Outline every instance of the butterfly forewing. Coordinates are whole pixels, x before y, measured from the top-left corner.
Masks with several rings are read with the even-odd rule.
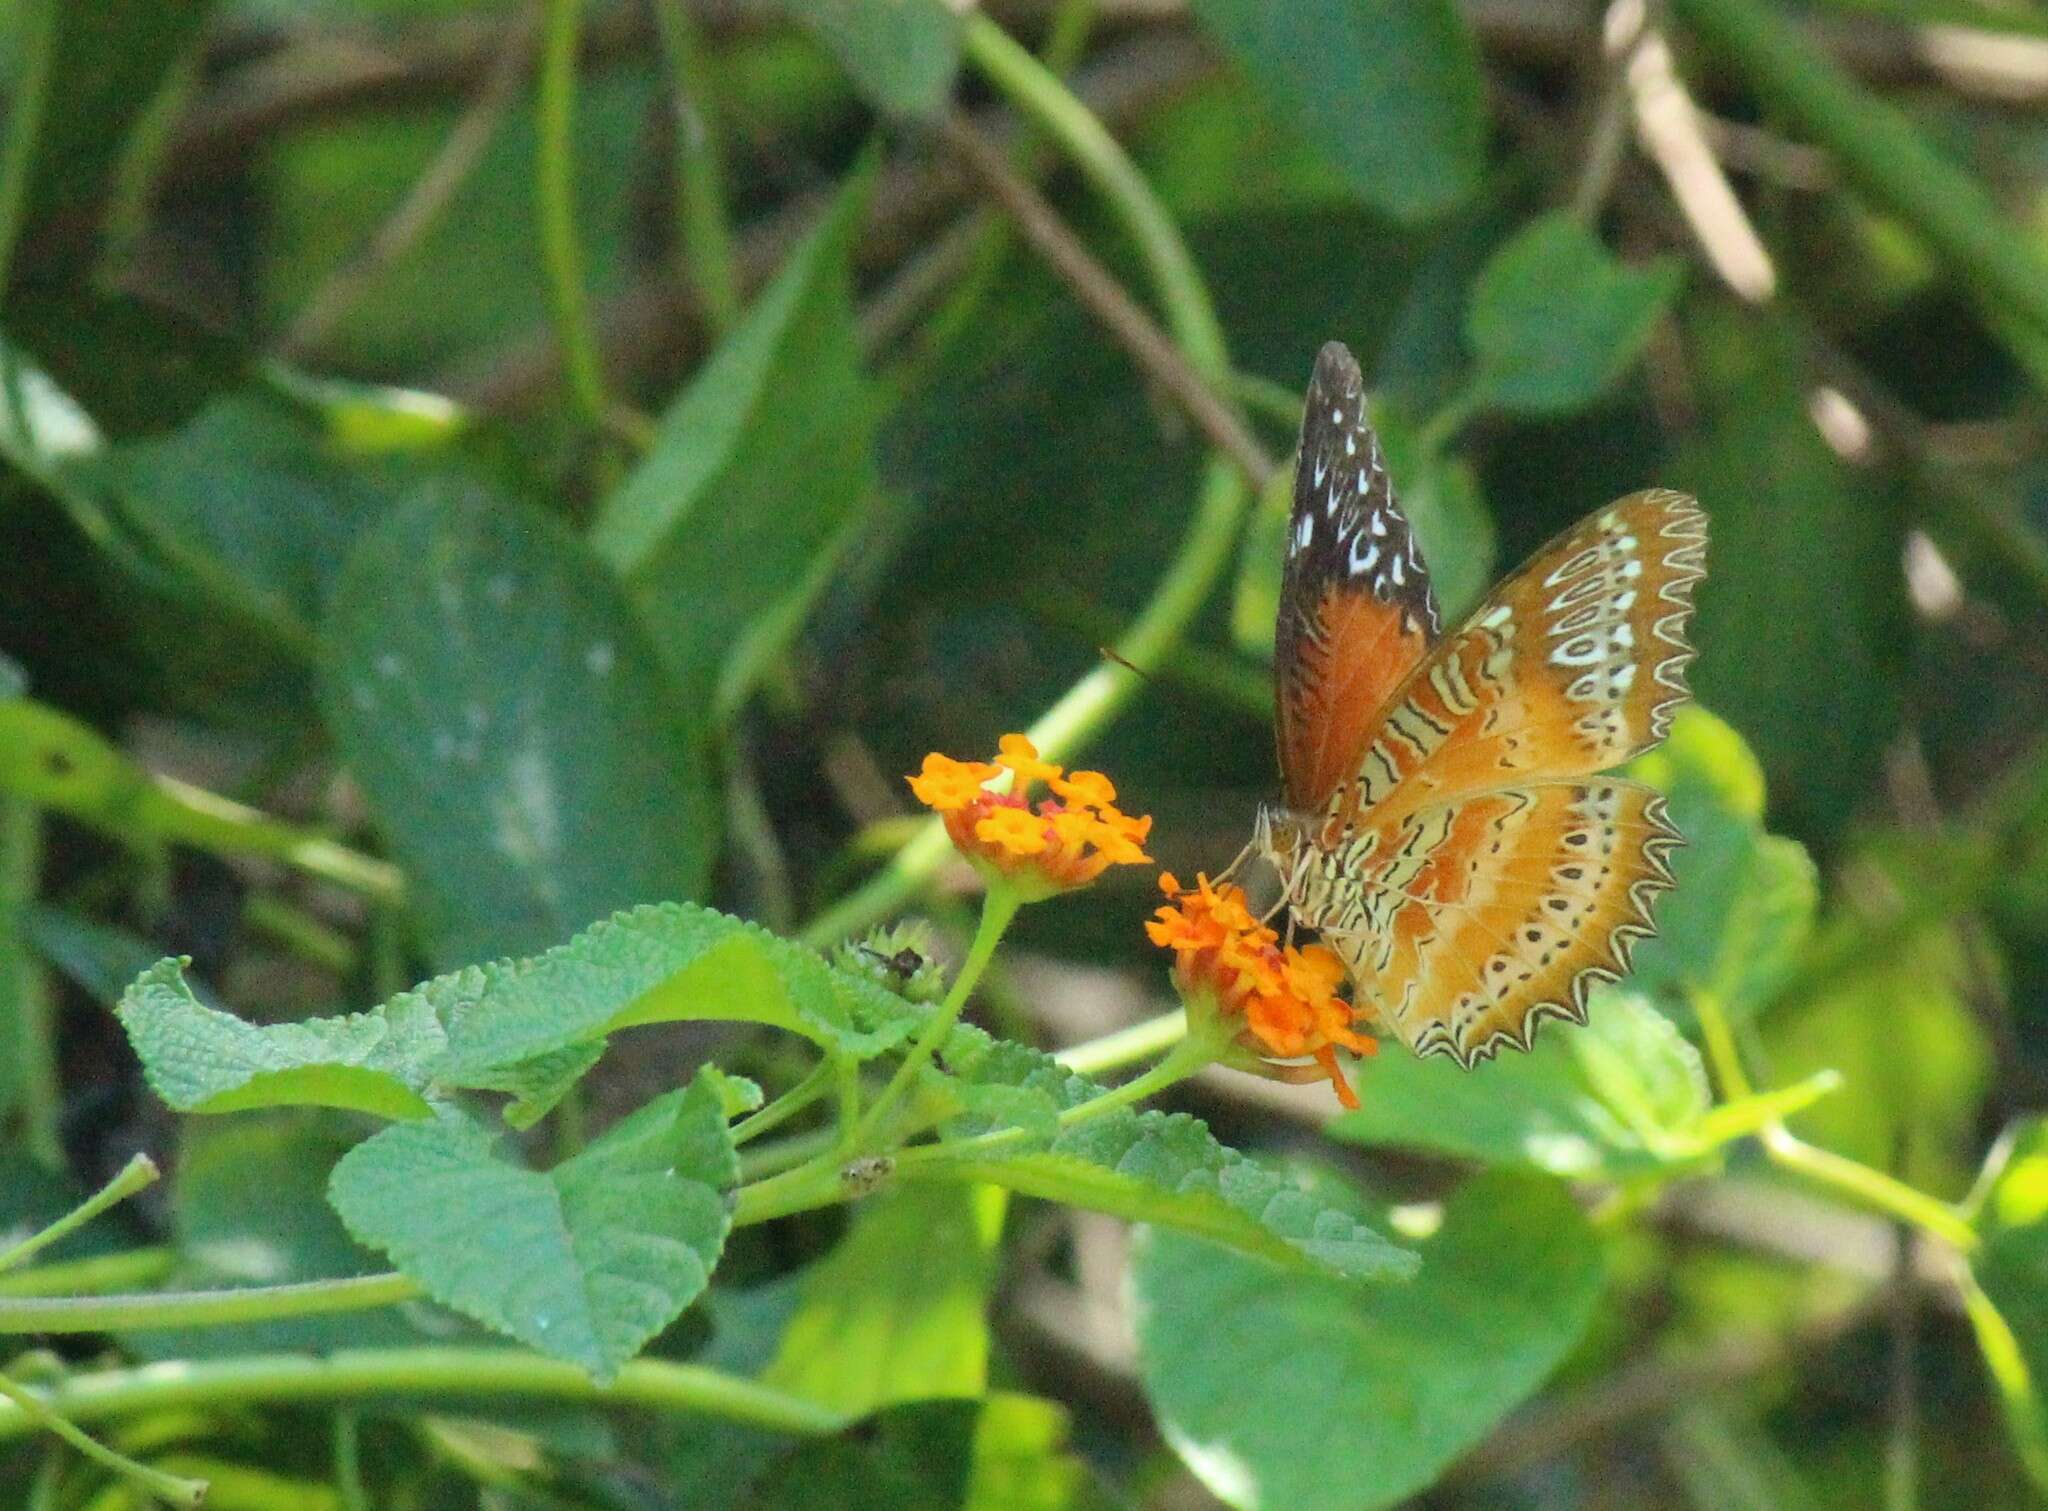
[[[1367,734],[1355,774],[1330,795],[1324,816],[1337,830],[1364,822],[1383,824],[1426,804],[1532,780],[1586,775],[1618,765],[1664,738],[1674,712],[1687,698],[1682,672],[1693,655],[1684,638],[1693,587],[1704,574],[1706,517],[1686,494],[1653,489],[1625,497],[1554,540],[1506,582],[1409,674]]]
[[[1654,931],[1650,905],[1672,883],[1667,858],[1679,841],[1655,790],[1616,778],[1581,782],[1539,782],[1422,807],[1352,838],[1323,857],[1330,883],[1320,935],[1346,962],[1366,999],[1377,1003],[1383,1021],[1418,1054],[1446,1054],[1468,1067],[1508,1044],[1527,1050],[1537,1026],[1550,1016],[1583,1022],[1590,987],[1625,974],[1634,943]]]
[[[1344,346],[1332,341],[1320,352],[1306,396],[1276,633],[1276,734],[1284,788],[1290,808],[1313,812],[1355,773],[1374,716],[1438,637],[1438,608],[1409,525],[1396,503],[1378,441],[1365,415],[1364,385],[1358,366]]]

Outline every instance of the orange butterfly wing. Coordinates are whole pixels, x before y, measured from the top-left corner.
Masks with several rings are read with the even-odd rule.
[[[1694,655],[1684,639],[1694,586],[1705,573],[1706,517],[1689,495],[1654,488],[1619,500],[1555,539],[1506,581],[1406,679],[1374,722],[1352,781],[1332,793],[1324,817],[1342,827],[1362,820],[1381,824],[1420,806],[1529,779],[1585,775],[1618,765],[1663,739],[1676,709],[1688,699],[1682,672]]]
[[[1682,702],[1692,588],[1704,573],[1705,517],[1690,497],[1650,489],[1601,510],[1544,548],[1416,666],[1372,723],[1356,771],[1308,822],[1310,861],[1289,889],[1300,917],[1323,932],[1399,1036],[1419,1053],[1446,1053],[1468,1066],[1509,1042],[1524,1049],[1545,1017],[1583,1019],[1588,989],[1623,972],[1634,940],[1654,930],[1649,904],[1671,881],[1665,858],[1678,841],[1653,791],[1625,781],[1571,782],[1625,761],[1662,739]]]
[[[1583,1023],[1590,988],[1625,974],[1635,941],[1654,932],[1651,904],[1672,883],[1667,857],[1680,841],[1655,790],[1616,778],[1575,783],[1543,781],[1426,806],[1369,829],[1334,854],[1342,878],[1331,894],[1332,909],[1319,925],[1322,940],[1345,960],[1364,1000],[1376,1002],[1383,1022],[1419,1055],[1445,1053],[1467,1068],[1508,1044],[1527,1050],[1539,1023],[1555,1016]]]
[[[1354,774],[1375,717],[1439,635],[1438,609],[1407,521],[1397,505],[1377,438],[1365,416],[1364,384],[1356,362],[1340,343],[1331,342],[1319,354],[1305,402],[1275,642],[1276,726],[1279,760],[1288,806],[1297,811],[1315,811]]]

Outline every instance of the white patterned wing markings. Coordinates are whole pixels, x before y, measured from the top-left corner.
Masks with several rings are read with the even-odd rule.
[[[1346,877],[1332,876],[1299,902],[1304,921],[1317,924],[1399,1036],[1420,1054],[1447,1053],[1464,1065],[1492,1056],[1504,1040],[1525,1049],[1538,1023],[1552,1016],[1583,1021],[1587,992],[1625,970],[1636,943],[1654,930],[1652,904],[1671,882],[1667,856],[1679,841],[1655,795],[1634,783],[1604,780],[1585,783],[1547,783],[1483,794],[1406,814],[1380,846],[1363,841],[1338,853],[1358,853]],[[1479,803],[1502,807],[1485,825],[1486,844],[1446,856],[1457,816]]]

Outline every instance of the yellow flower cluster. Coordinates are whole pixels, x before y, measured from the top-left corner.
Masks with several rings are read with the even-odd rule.
[[[1019,733],[1003,736],[995,762],[960,761],[937,753],[927,754],[920,773],[907,779],[917,800],[941,814],[952,842],[966,857],[1041,896],[1086,885],[1111,865],[1149,862],[1143,846],[1152,826],[1150,817],[1127,815],[1116,808],[1114,785],[1101,773],[1081,770],[1065,775],[1060,766],[1041,760],[1031,741]],[[1007,792],[994,792],[985,785],[1007,771],[1012,776]],[[1030,789],[1042,784],[1052,795],[1033,803]]]

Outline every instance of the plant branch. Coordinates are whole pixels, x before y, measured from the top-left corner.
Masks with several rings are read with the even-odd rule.
[[[83,1226],[101,1213],[152,1184],[161,1177],[159,1169],[147,1155],[138,1153],[101,1189],[62,1217],[0,1254],[0,1272],[17,1267],[45,1248]]]
[[[1064,1067],[1079,1074],[1092,1077],[1150,1057],[1182,1041],[1186,1033],[1186,1016],[1184,1010],[1177,1008],[1061,1051],[1053,1057]]]
[[[807,1436],[835,1433],[848,1423],[840,1412],[745,1379],[696,1365],[649,1359],[629,1361],[610,1384],[598,1385],[578,1366],[507,1348],[424,1347],[345,1351],[323,1357],[295,1354],[181,1361],[73,1376],[33,1395],[46,1407],[74,1421],[101,1420],[167,1409],[295,1402],[343,1402],[391,1396],[473,1399],[490,1396],[601,1403],[680,1415],[709,1415],[774,1431]],[[22,1436],[37,1424],[18,1406],[0,1409],[0,1440]]]
[[[13,1414],[58,1436],[85,1457],[174,1506],[197,1507],[203,1502],[208,1488],[205,1482],[176,1476],[135,1461],[96,1441],[35,1393],[0,1374],[0,1395],[13,1405]]]
[[[610,412],[584,282],[575,197],[574,108],[582,0],[543,0],[543,34],[537,101],[536,208],[551,307],[571,395],[593,425],[601,431],[609,426]]]
[[[1757,1130],[1757,1137],[1774,1165],[1855,1204],[1890,1215],[1948,1243],[1965,1255],[1979,1244],[1975,1229],[1951,1206],[1875,1169],[1804,1142],[1791,1133],[1781,1117],[1770,1117]],[[1725,1099],[1735,1102],[1755,1095],[1721,1003],[1712,993],[1694,992],[1692,999],[1708,1058]]]
[[[39,1265],[0,1277],[0,1297],[76,1297],[150,1285],[169,1275],[179,1262],[179,1255],[169,1246],[153,1246],[94,1256],[90,1258]]]
[[[374,1308],[419,1298],[424,1293],[418,1283],[403,1274],[389,1272],[354,1278],[196,1292],[163,1292],[95,1297],[0,1299],[0,1334],[120,1332],[210,1326]]]
[[[514,25],[468,106],[410,189],[354,256],[330,274],[301,309],[279,346],[286,358],[302,358],[321,346],[339,323],[381,276],[430,230],[477,165],[517,94],[533,49],[535,22],[530,11]]]
[[[943,139],[1017,225],[1027,241],[1153,380],[1175,399],[1213,445],[1234,459],[1254,489],[1263,487],[1277,466],[1228,400],[1192,366],[1160,328],[1067,227],[1047,200],[1011,167],[1006,156],[961,114],[948,115],[939,128]]]
[[[27,912],[37,899],[41,881],[43,817],[40,808],[26,798],[0,793],[0,1021],[12,1017],[13,1042],[4,1049],[17,1066],[18,1096],[25,1147],[37,1163],[50,1170],[62,1169],[65,1160],[58,1133],[61,1094],[54,1038],[55,1026],[50,987],[40,960],[25,938]]]
[[[857,1124],[851,1143],[855,1149],[865,1148],[885,1126],[885,1120],[934,1057],[961,1014],[973,988],[992,959],[997,946],[1023,901],[1012,885],[992,885],[984,896],[981,915],[968,951],[945,998],[929,1018],[893,1076]]]
[[[1929,145],[1926,135],[1894,108],[1862,89],[1793,26],[1758,0],[1671,0],[1671,7],[1703,45],[1736,69],[1761,99],[1831,151],[1849,179],[1878,207],[1900,218],[1962,275],[1978,296],[1988,324],[2039,377],[2048,358],[2048,263],[2031,239],[2007,222],[1984,187]]]

